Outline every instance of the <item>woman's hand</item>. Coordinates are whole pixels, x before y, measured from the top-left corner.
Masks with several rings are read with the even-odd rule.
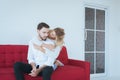
[[[44,53],[45,53],[45,49],[41,46],[37,45],[38,44],[33,43],[34,48]]]

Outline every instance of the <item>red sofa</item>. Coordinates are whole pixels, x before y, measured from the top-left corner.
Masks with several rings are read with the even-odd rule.
[[[76,60],[70,59],[68,59],[66,48],[67,47],[63,47],[58,57],[59,60],[65,64],[66,65],[62,67],[58,67],[53,73],[51,77],[52,79],[53,80],[90,80],[90,63],[85,61]],[[15,80],[14,72],[13,67],[14,63],[18,61],[26,62],[27,64],[27,57],[28,45],[0,45],[0,78],[3,80]],[[42,80],[42,77],[38,76],[39,77],[32,77],[26,74],[25,75],[25,80]]]

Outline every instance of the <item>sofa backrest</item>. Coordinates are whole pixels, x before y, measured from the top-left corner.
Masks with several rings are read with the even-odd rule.
[[[27,62],[27,56],[28,46],[26,45],[0,45],[0,67],[13,67],[13,64],[18,61]]]
[[[25,62],[27,63],[27,59],[28,45],[0,45],[0,67],[13,67],[13,64],[18,61]],[[59,56],[58,57],[58,58],[62,63],[67,64],[68,62],[68,57],[66,47],[64,46],[60,52]]]
[[[59,54],[57,59],[59,60],[64,64],[68,64],[68,57],[67,50],[65,46],[63,46],[60,52],[60,54]]]

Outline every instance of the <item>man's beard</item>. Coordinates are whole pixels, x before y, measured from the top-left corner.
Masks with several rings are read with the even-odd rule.
[[[45,39],[42,38],[40,34],[39,33],[39,38],[44,41],[46,41],[47,38]]]

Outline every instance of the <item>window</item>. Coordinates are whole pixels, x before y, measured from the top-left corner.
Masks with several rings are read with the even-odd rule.
[[[85,36],[84,34],[85,38],[85,60],[90,62],[91,64],[90,69],[90,73],[92,74],[105,73],[105,11],[106,13],[105,9],[100,9],[88,7],[85,7]]]

